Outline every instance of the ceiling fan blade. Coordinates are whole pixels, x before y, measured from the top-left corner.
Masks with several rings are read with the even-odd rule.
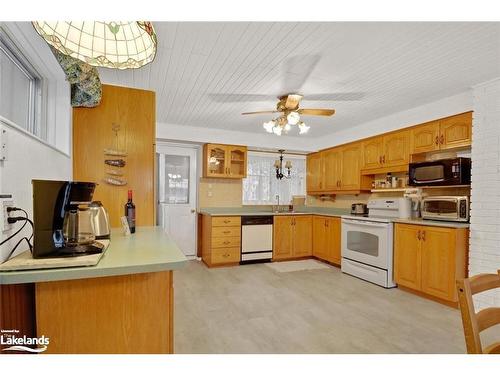
[[[259,114],[267,114],[276,113],[279,111],[257,111],[255,112],[248,112],[242,113],[242,115],[246,115]]]
[[[299,103],[303,96],[298,94],[290,94],[286,96],[285,107],[288,109],[293,110],[298,108]]]
[[[244,94],[238,93],[232,94],[210,93],[209,92],[208,97],[213,101],[219,103],[223,103],[246,102],[261,102],[268,101],[275,102],[276,96],[272,95],[254,94]]]
[[[299,109],[298,112],[302,115],[324,116],[332,116],[335,112],[335,110],[333,109]]]
[[[282,77],[282,88],[283,92],[301,92],[302,87],[316,67],[321,58],[321,55],[297,55],[286,59],[281,68],[283,72]]]
[[[341,92],[337,93],[331,93],[311,94],[307,94],[306,97],[307,100],[324,101],[354,101],[359,100],[365,97],[365,93],[361,92]]]

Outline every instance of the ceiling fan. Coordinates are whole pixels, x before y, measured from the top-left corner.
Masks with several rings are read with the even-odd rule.
[[[268,132],[280,135],[284,132],[286,133],[290,130],[292,125],[297,125],[299,129],[299,134],[303,134],[307,133],[310,127],[300,120],[302,115],[311,116],[331,116],[335,113],[335,109],[319,109],[299,108],[300,101],[304,97],[299,94],[291,94],[280,96],[275,110],[248,112],[241,113],[243,115],[280,113],[280,115],[276,118],[263,124],[264,129]]]

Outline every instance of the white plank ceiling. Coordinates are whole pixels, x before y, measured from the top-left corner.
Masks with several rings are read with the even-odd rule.
[[[306,117],[305,122],[312,126],[308,136],[317,137],[360,124],[367,121],[465,91],[475,84],[500,76],[500,23],[273,23],[255,22],[251,23],[155,22],[159,45],[156,58],[153,63],[137,70],[124,71],[100,69],[101,80],[106,83],[153,90],[157,95],[157,122],[263,133],[262,122],[271,119],[272,115],[241,116],[240,112],[275,109],[277,96],[291,92],[297,92],[305,96],[300,106],[304,108],[334,108],[337,112],[332,118]],[[338,101],[335,93],[358,93],[346,101]],[[308,100],[308,95],[314,95],[314,100]]]

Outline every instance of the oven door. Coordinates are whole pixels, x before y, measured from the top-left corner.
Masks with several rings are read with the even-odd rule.
[[[377,222],[358,219],[342,219],[341,242],[341,247],[342,257],[384,269],[389,269],[389,262],[392,262],[392,254],[388,254],[392,251],[392,223]]]

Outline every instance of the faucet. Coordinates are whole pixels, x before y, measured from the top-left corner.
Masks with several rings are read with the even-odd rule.
[[[276,196],[277,202],[277,206],[275,212],[278,213],[280,212],[280,204],[279,200],[280,198],[278,193]]]

